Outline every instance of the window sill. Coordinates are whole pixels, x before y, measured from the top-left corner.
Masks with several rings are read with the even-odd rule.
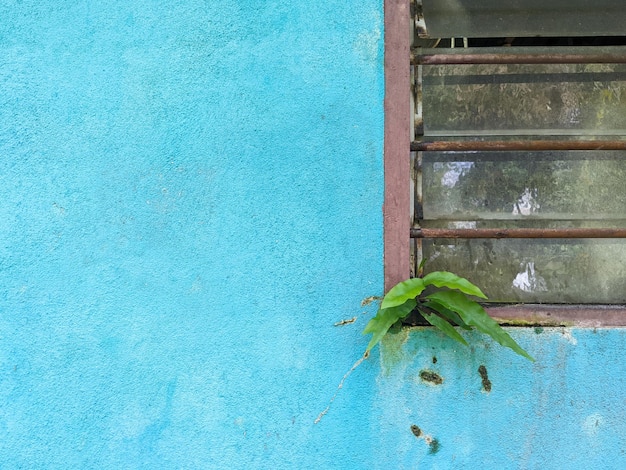
[[[495,306],[485,308],[487,313],[503,325],[518,326],[573,326],[586,328],[605,327],[626,327],[626,306],[622,305],[556,305],[534,304]]]
[[[485,306],[487,313],[499,323],[504,326],[526,327],[539,326],[558,326],[586,328],[626,327],[626,305],[560,305],[538,304],[515,304],[512,305]],[[430,326],[417,314],[413,313],[402,322],[410,326]]]

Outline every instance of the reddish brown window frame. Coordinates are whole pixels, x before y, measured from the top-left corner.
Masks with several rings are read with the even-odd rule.
[[[410,215],[410,65],[410,0],[384,0],[385,53],[384,58],[385,90],[384,113],[385,117],[384,140],[384,208],[383,212],[384,228],[384,260],[385,292],[397,283],[408,278],[410,273]]]
[[[386,292],[397,283],[409,278],[411,270],[410,263],[411,224],[410,213],[410,165],[411,127],[410,104],[411,95],[410,74],[410,31],[411,25],[410,0],[384,0],[384,26],[385,30],[384,59],[385,92],[384,111],[385,115],[384,134],[384,200],[383,211],[384,233],[384,287]],[[489,314],[502,323],[517,325],[544,325],[590,327],[626,327],[626,306],[546,305],[513,305],[502,307],[488,307]]]

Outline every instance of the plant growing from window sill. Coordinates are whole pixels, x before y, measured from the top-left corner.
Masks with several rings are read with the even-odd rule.
[[[467,330],[475,329],[486,334],[500,344],[511,349],[518,354],[531,361],[536,361],[507,334],[495,320],[490,317],[479,303],[471,299],[470,296],[487,300],[484,293],[476,286],[466,279],[445,271],[436,271],[422,277],[413,278],[397,284],[384,296],[377,314],[366,325],[363,334],[373,334],[364,354],[343,377],[328,405],[318,416],[315,421],[316,425],[329,410],[344,382],[361,363],[369,357],[370,352],[387,333],[392,326],[405,318],[416,309],[428,323],[437,328],[451,338],[467,346],[467,342],[454,326]],[[428,286],[440,289],[421,297]]]
[[[487,300],[484,293],[476,286],[466,279],[446,271],[436,271],[421,277],[414,278],[396,284],[385,296],[375,317],[366,325],[363,334],[371,333],[372,337],[366,349],[365,357],[369,356],[370,351],[384,336],[393,325],[405,318],[416,309],[426,321],[454,340],[468,346],[468,344],[461,334],[453,327],[457,326],[464,330],[476,329],[489,336],[501,345],[509,348],[518,354],[534,362],[533,358],[522,348],[490,317],[479,303],[471,299],[470,296]],[[439,289],[422,297],[421,296],[429,285]]]

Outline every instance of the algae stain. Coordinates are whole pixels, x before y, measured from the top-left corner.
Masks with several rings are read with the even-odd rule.
[[[409,337],[409,332],[407,328],[400,328],[400,329],[385,335],[382,339],[379,344],[380,351],[381,369],[384,376],[389,375],[395,367],[405,362],[406,363],[409,358],[406,357],[407,354],[404,347]]]
[[[488,393],[491,392],[492,386],[492,384],[488,377],[487,369],[484,365],[480,365],[478,369],[478,371],[481,377],[483,390]]]
[[[430,450],[429,448],[428,454],[434,455],[435,454],[439,452],[441,446],[439,442],[436,438],[433,438],[429,444]]]

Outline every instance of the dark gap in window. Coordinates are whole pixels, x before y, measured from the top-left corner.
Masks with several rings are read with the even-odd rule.
[[[626,45],[626,36],[613,36],[599,37],[520,37],[498,38],[467,38],[468,47],[494,47],[517,46],[531,47],[535,46],[613,46]],[[436,47],[445,48],[451,47],[451,39],[442,39]],[[463,38],[455,38],[455,47],[463,47]]]

